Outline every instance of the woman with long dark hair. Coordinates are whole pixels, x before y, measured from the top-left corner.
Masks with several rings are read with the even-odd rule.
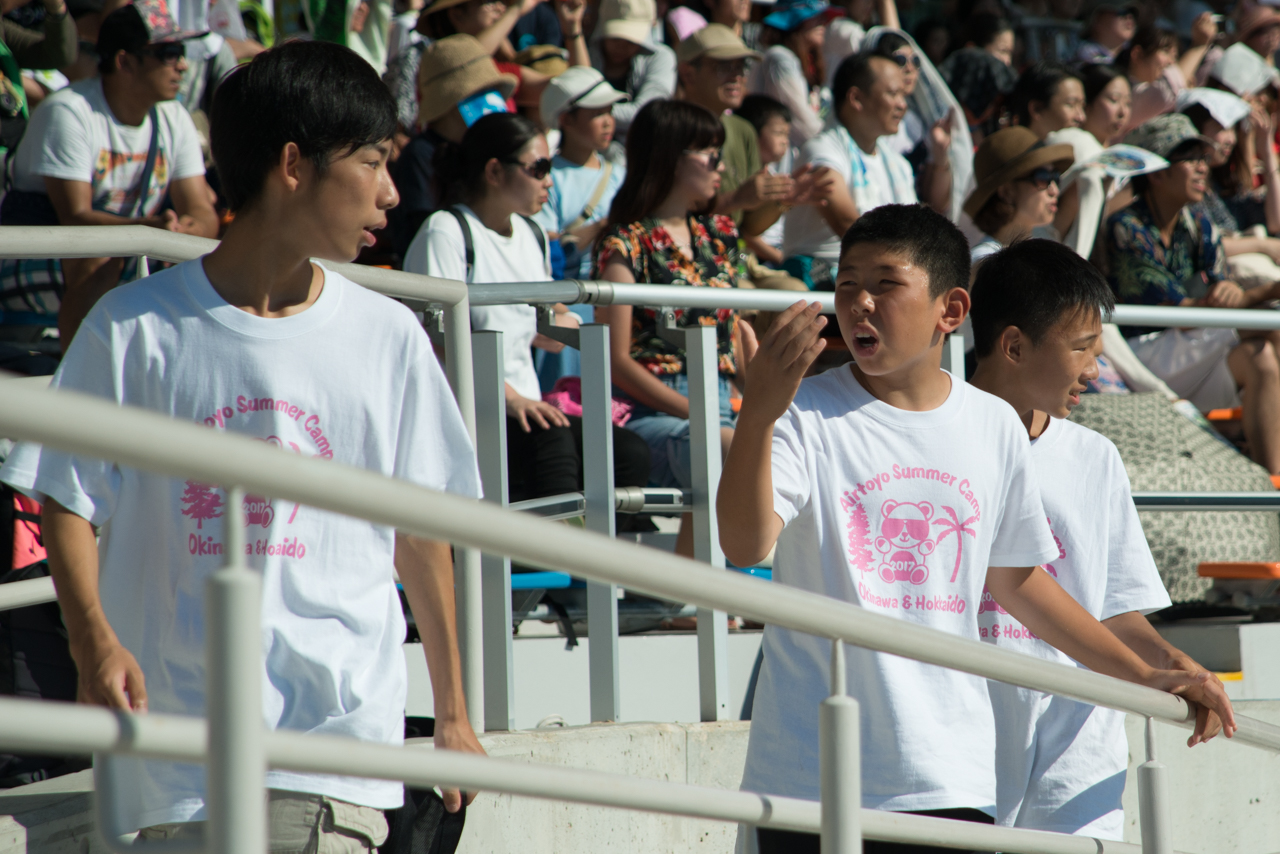
[[[734,288],[738,271],[738,235],[731,218],[710,214],[720,185],[720,147],[725,137],[722,122],[708,110],[688,102],[661,100],[648,103],[637,115],[627,139],[628,176],[614,199],[607,226],[596,246],[595,278],[618,282]],[[660,313],[655,308],[619,305],[597,308],[597,320],[611,326],[613,384],[636,402],[630,428],[645,438],[652,454],[651,483],[662,486],[691,488],[688,382],[685,351],[662,336]],[[722,446],[727,449],[734,421],[729,398],[729,382],[739,376],[735,331],[743,328],[749,350],[755,339],[731,310],[677,309],[675,325],[682,328],[714,324],[717,331]],[[692,554],[691,527],[686,518],[677,547],[684,554]]]
[[[480,118],[468,129],[460,144],[445,143],[436,152],[436,174],[451,179],[443,186],[448,207],[429,216],[406,252],[404,270],[473,283],[551,281],[547,234],[531,219],[548,198],[551,164],[546,140],[535,124],[520,115],[497,113]],[[532,346],[557,352],[563,345],[537,332],[536,310],[527,304],[471,308],[472,329],[503,332],[509,495],[511,502],[582,490],[581,419],[568,415],[543,400],[531,353]],[[640,438],[621,428],[614,428],[615,480],[618,486],[644,486],[649,466],[647,446]],[[576,317],[557,304],[557,325],[577,326]]]

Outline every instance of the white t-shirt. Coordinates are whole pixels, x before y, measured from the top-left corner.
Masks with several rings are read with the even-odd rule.
[[[512,235],[507,237],[491,230],[466,206],[458,205],[468,222],[474,249],[474,264],[470,283],[536,282],[552,280],[545,234],[541,245],[530,225],[518,216],[512,216]],[[470,311],[472,330],[502,331],[505,379],[521,396],[531,400],[541,400],[541,392],[531,350],[536,331],[536,310],[527,304],[497,306],[473,306]],[[464,239],[456,218],[447,211],[436,211],[424,223],[406,251],[403,267],[407,271],[467,282]]]
[[[480,494],[474,450],[427,336],[408,310],[327,270],[322,293],[313,305],[294,316],[272,319],[253,316],[228,304],[216,293],[197,259],[111,291],[101,299],[83,322],[52,384],[253,438],[303,456],[324,458],[472,498]],[[246,562],[262,575],[263,720],[266,726],[396,745],[402,742],[407,679],[402,650],[405,626],[393,572],[393,528],[284,501],[249,496],[244,500]],[[144,671],[151,711],[185,715],[205,714],[205,581],[223,565],[225,490],[21,443],[0,475],[0,480],[53,499],[100,527],[101,599],[108,621]],[[204,819],[205,776],[203,766],[122,759],[130,788],[119,793],[129,828]],[[402,804],[401,783],[271,770],[266,785],[386,809]]]
[[[796,165],[810,164],[827,166],[837,171],[844,179],[860,216],[886,204],[914,204],[918,202],[914,174],[907,159],[886,147],[886,137],[878,140],[875,154],[868,155],[860,149],[843,126],[835,125],[805,143]],[[784,231],[784,255],[788,257],[799,255],[813,256],[834,264],[838,262],[841,236],[834,233],[815,205],[804,205],[789,210]]]
[[[148,115],[138,127],[121,124],[112,113],[104,95],[100,77],[79,81],[49,96],[34,111],[14,162],[14,186],[21,191],[45,193],[44,177],[91,183],[94,210],[120,215],[134,208],[152,137],[151,119]],[[134,216],[152,216],[162,203],[170,182],[205,174],[197,131],[188,113],[177,100],[156,104],[159,125],[157,154],[142,211]]]
[[[600,154],[601,167],[594,169],[577,164],[557,154],[553,159],[551,173],[553,184],[548,193],[548,199],[534,218],[547,232],[560,234],[583,213],[587,205],[592,199],[603,175],[604,157]],[[625,165],[613,163],[602,194],[584,224],[598,222],[607,216],[613,200],[625,179],[626,172]],[[573,270],[565,269],[565,276],[589,277],[591,272],[592,244],[580,245],[581,255],[579,267]]]
[[[865,27],[846,17],[834,18],[828,25],[824,35],[823,54],[827,75],[826,84],[830,86],[841,63],[850,56],[859,52],[866,34]]]
[[[874,612],[977,640],[978,610],[988,566],[1031,567],[1057,555],[1033,475],[1025,429],[1009,404],[953,378],[951,392],[942,406],[927,412],[906,412],[878,400],[862,388],[847,365],[803,381],[791,407],[775,425],[772,452],[774,508],[786,526],[778,541],[774,562],[774,580],[866,607]],[[849,646],[847,652],[849,693],[861,703],[863,807],[902,811],[955,808],[995,809],[994,726],[986,681],[960,672]],[[819,794],[818,708],[829,691],[829,641],[769,625],[764,634],[764,658],[755,699],[743,789],[816,800]]]
[[[1123,713],[992,681],[989,686],[997,723],[997,820],[1004,825],[1121,839],[1123,828],[1122,794],[1128,757]],[[1094,617],[1101,621],[1131,611],[1150,612],[1170,605],[1132,500],[1129,481],[1117,449],[1109,439],[1075,423],[1053,419],[1045,432],[1031,443],[1031,457],[1049,521],[1057,544],[1057,556],[1044,567]],[[1058,663],[1073,664],[1072,659],[1033,635],[985,594],[978,616],[983,640]]]

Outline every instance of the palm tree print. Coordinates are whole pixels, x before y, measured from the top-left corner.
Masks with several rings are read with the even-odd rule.
[[[951,507],[943,506],[941,508],[949,518],[939,517],[934,520],[934,524],[942,525],[944,529],[937,537],[935,542],[940,545],[942,540],[949,534],[955,534],[957,541],[957,553],[951,581],[953,584],[957,579],[963,552],[963,535],[966,534],[972,537],[976,537],[976,532],[970,525],[978,520],[978,515],[968,517],[962,522],[957,514]]]

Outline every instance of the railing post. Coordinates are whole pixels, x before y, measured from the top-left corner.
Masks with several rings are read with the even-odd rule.
[[[965,341],[964,336],[958,333],[951,333],[944,343],[941,366],[945,370],[955,375],[963,381],[965,377]]]
[[[821,854],[862,854],[861,826],[860,745],[859,703],[846,694],[846,672],[843,642],[833,639],[831,663],[831,694],[820,706],[820,738]]]
[[[719,378],[716,329],[708,325],[685,330],[686,369],[688,373],[695,559],[720,569],[725,569],[725,558],[719,544],[715,502],[722,462],[721,456]],[[730,719],[727,649],[728,637],[727,615],[722,611],[697,608],[700,714],[704,722]]]
[[[206,582],[207,658],[206,708],[209,734],[207,769],[208,854],[261,854],[267,847],[265,764],[261,686],[263,667],[261,640],[261,576],[244,565],[243,491],[229,488],[223,519],[223,546],[226,564]]]
[[[581,392],[583,408],[583,465],[586,529],[611,537],[615,535],[615,489],[613,464],[611,374],[609,344],[609,327],[605,324],[586,324],[579,329],[581,364]],[[588,597],[588,638],[590,715],[592,721],[616,721],[621,719],[617,585],[589,581],[587,585]]]
[[[455,548],[455,603],[464,691],[466,695],[469,721],[475,732],[484,730],[483,643],[482,578],[481,555],[475,548]],[[469,305],[464,299],[456,305],[445,305],[443,310],[445,333],[446,371],[468,434],[474,446],[477,439]]]
[[[1156,760],[1155,735],[1155,721],[1149,716],[1146,720],[1145,740],[1147,761],[1138,767],[1138,783],[1141,837],[1143,854],[1173,854],[1171,814],[1169,810],[1167,767]]]
[[[483,695],[484,731],[506,731],[514,728],[514,688],[510,557],[485,553],[482,557]],[[508,502],[505,382],[502,333],[493,331],[471,332],[476,396],[477,451],[486,501],[505,507]]]

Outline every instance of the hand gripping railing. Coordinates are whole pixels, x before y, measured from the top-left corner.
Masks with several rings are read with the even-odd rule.
[[[40,442],[64,451],[112,460],[121,465],[293,501],[391,526],[406,533],[445,540],[653,595],[743,615],[764,622],[1185,726],[1191,726],[1193,711],[1180,697],[890,618],[819,594],[716,571],[679,557],[546,522],[329,461],[299,458],[254,441],[79,394],[38,390],[21,383],[0,383],[0,435]],[[244,723],[261,714],[255,692],[231,689],[232,670],[259,668],[256,632],[244,629],[259,620],[255,586],[243,585],[234,607],[211,604],[208,645],[210,688],[226,695],[210,704],[210,851],[229,854],[262,849],[260,836],[249,842],[234,831],[237,822],[252,828],[261,805],[243,791],[261,791],[261,769],[268,760],[277,767],[438,783],[461,781],[470,762],[497,768],[493,760],[439,754],[438,777],[401,749],[284,733],[255,733]],[[852,809],[850,775],[856,776],[856,746],[846,739],[858,726],[837,677],[833,681],[834,704],[823,715],[821,754],[843,759],[823,766],[823,806],[819,823],[826,852],[856,852],[858,818],[867,837],[880,839],[887,823],[899,829],[891,838],[956,846],[1031,852],[1100,850],[1094,841],[938,821],[928,833],[915,816],[881,816]],[[188,760],[204,755],[202,740],[173,733],[198,724],[156,715],[141,718],[104,711],[0,700],[0,747],[57,752],[127,752]],[[774,798],[723,793],[706,797],[739,806],[713,816],[770,825]],[[689,792],[675,788],[671,799],[636,790],[619,797],[620,805],[690,814],[678,801]],[[1280,728],[1241,716],[1237,740],[1280,751]],[[542,795],[600,803],[603,794],[584,777],[540,790]],[[1158,773],[1142,776],[1143,815],[1167,822],[1168,811],[1150,798],[1162,791]],[[1144,854],[1169,854],[1169,827],[1144,825]],[[521,775],[503,769],[478,788],[534,794],[508,781]],[[75,717],[68,726],[54,726],[44,709]],[[539,779],[583,773],[539,769]],[[832,655],[837,672],[841,651],[836,643]],[[142,736],[157,728],[158,745]],[[280,744],[297,746],[282,759]],[[1101,850],[1126,850],[1107,842]],[[24,708],[41,710],[24,718]]]

